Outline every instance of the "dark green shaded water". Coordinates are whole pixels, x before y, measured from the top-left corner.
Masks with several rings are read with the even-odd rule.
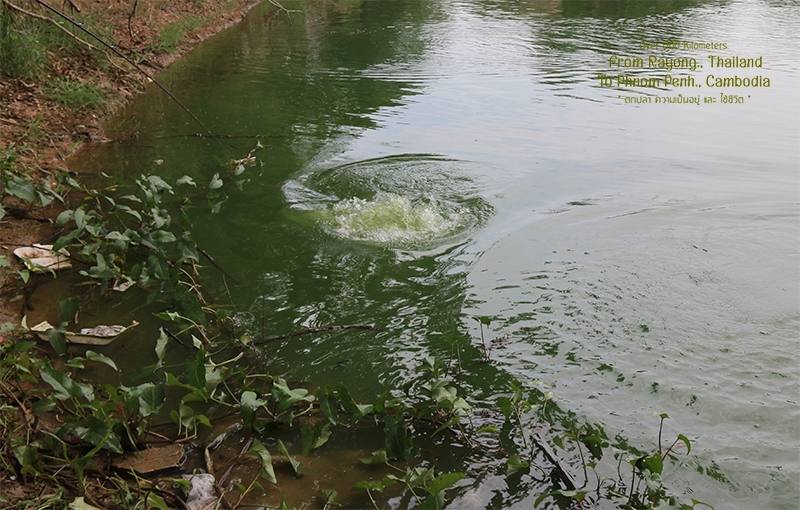
[[[796,3],[775,1],[598,1],[364,0],[290,5],[304,11],[289,20],[257,8],[243,23],[206,43],[165,73],[163,79],[216,132],[238,136],[217,142],[190,136],[198,127],[154,89],[135,101],[109,128],[113,142],[92,148],[74,161],[76,168],[108,171],[124,181],[149,171],[173,180],[185,174],[204,184],[219,172],[230,195],[216,214],[197,206],[192,217],[196,238],[239,283],[211,274],[214,296],[231,304],[241,327],[276,335],[304,326],[370,322],[381,332],[312,336],[272,344],[263,361],[272,369],[318,384],[343,381],[365,396],[401,383],[424,355],[450,353],[455,339],[479,336],[471,315],[496,316],[490,338],[504,337],[493,355],[496,367],[477,366],[471,380],[476,403],[490,399],[510,372],[526,382],[543,381],[563,406],[645,445],[653,442],[658,412],[669,412],[675,429],[693,438],[703,459],[717,461],[729,485],[684,469],[672,484],[690,484],[697,496],[722,508],[795,508],[798,496],[797,347],[800,291],[797,163],[798,9]],[[727,42],[731,52],[763,55],[773,88],[753,91],[748,104],[732,106],[623,105],[616,90],[596,86],[609,54],[637,54],[642,42],[668,39]],[[459,500],[459,507],[482,506],[505,489],[501,477]],[[257,141],[264,143],[257,166],[236,177],[226,161],[244,156]],[[151,350],[146,330],[115,349],[122,355]],[[704,51],[678,53],[704,58]]]

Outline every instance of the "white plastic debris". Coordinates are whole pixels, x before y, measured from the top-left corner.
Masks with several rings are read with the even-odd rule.
[[[215,479],[213,475],[205,473],[200,474],[184,475],[182,477],[190,482],[186,505],[188,510],[209,510],[215,507],[218,498],[214,487]]]
[[[127,280],[121,281],[115,280],[113,287],[112,285],[112,290],[119,292],[124,292],[134,285],[133,281],[129,279],[125,279]]]
[[[113,325],[99,325],[93,328],[82,328],[79,333],[69,332],[65,332],[65,336],[68,342],[75,344],[101,346],[109,345],[120,335],[132,328],[138,326],[138,321],[133,321],[129,326]],[[29,329],[38,335],[41,339],[47,341],[49,332],[54,328],[48,321],[42,321]]]
[[[37,244],[30,246],[26,246],[15,249],[13,253],[21,260],[30,271],[39,273],[51,271],[55,271],[70,268],[71,264],[69,258],[69,253],[63,248],[57,252],[53,250],[53,245]]]
[[[69,510],[101,510],[97,507],[89,504],[85,502],[84,497],[76,497],[69,505]]]

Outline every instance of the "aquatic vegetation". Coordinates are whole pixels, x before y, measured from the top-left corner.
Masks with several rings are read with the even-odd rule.
[[[63,202],[63,192],[78,184],[66,173],[57,174],[55,179],[52,183],[47,180],[35,181],[19,162],[18,155],[18,150],[15,146],[11,145],[4,149],[0,149],[0,220],[7,214],[17,215],[24,217],[29,210],[35,207],[45,207],[56,201]],[[16,203],[9,205],[8,199]],[[10,209],[5,209],[4,204]]]
[[[501,421],[474,410],[460,387],[455,366],[464,367],[460,350],[457,360],[427,357],[414,369],[414,376],[400,388],[390,388],[370,402],[357,402],[345,386],[309,389],[276,374],[256,372],[260,332],[226,335],[227,315],[209,305],[201,289],[198,267],[202,252],[175,211],[188,207],[199,185],[185,176],[171,184],[156,175],[141,175],[132,189],[113,186],[101,191],[80,187],[84,200],[61,213],[56,222],[63,229],[53,249],[69,248],[83,278],[106,293],[124,282],[144,290],[164,308],[155,315],[162,322],[149,365],[140,369],[136,382],[123,379],[116,360],[95,350],[69,355],[64,335],[73,327],[81,305],[77,297],[60,301],[58,324],[47,334],[52,353],[27,340],[0,344],[0,389],[8,405],[0,408],[0,418],[4,423],[2,442],[13,447],[1,459],[6,469],[25,480],[44,480],[68,474],[76,479],[78,497],[97,491],[114,492],[114,497],[166,507],[187,486],[167,477],[160,482],[134,483],[95,467],[119,456],[144,449],[151,436],[196,443],[206,460],[206,469],[223,487],[234,465],[256,459],[261,468],[242,484],[219,496],[228,506],[237,507],[256,489],[277,483],[276,468],[301,476],[304,468],[297,455],[319,450],[344,429],[379,432],[384,446],[359,461],[377,470],[381,477],[356,483],[377,509],[385,492],[400,490],[421,507],[439,509],[473,482],[472,468],[452,472],[438,468],[436,457],[419,456],[439,439],[466,449],[477,448],[478,436],[496,437],[496,455],[505,460],[499,469],[508,477],[526,478],[533,468],[549,470],[553,488],[537,497],[537,503],[550,499],[564,509],[581,502],[615,501],[621,508],[652,509],[663,503],[680,504],[662,482],[666,461],[677,459],[677,448],[692,449],[688,438],[681,434],[665,449],[659,433],[658,449],[648,452],[632,447],[620,438],[610,439],[601,425],[587,423],[558,407],[547,392],[527,389],[516,380],[493,402]],[[236,168],[213,176],[206,188],[210,208],[215,209],[242,172]],[[235,435],[246,445],[223,473],[213,467],[214,450]],[[41,189],[8,179],[13,197],[35,200]],[[238,426],[211,438],[216,422],[236,414]],[[102,383],[87,376],[87,367],[108,372]],[[571,469],[577,459],[584,474],[581,485]],[[471,352],[485,363],[489,355],[482,329],[483,353]],[[617,461],[616,477],[605,476],[612,458]],[[492,324],[492,317],[476,317],[481,327]],[[17,337],[30,335],[24,322],[17,330]],[[336,497],[328,492],[322,498],[329,507]],[[591,488],[589,470],[595,474],[596,484]],[[59,424],[51,425],[53,415],[61,416]]]
[[[177,93],[225,134],[265,133],[271,146],[267,167],[240,195],[231,189],[236,177],[213,160],[238,158],[208,138],[193,137],[182,113],[151,95],[127,114],[120,131],[140,131],[141,136],[91,150],[85,165],[124,169],[124,182],[159,158],[158,175],[176,190],[191,192],[190,226],[177,213],[184,194],[164,194],[173,236],[192,228],[226,268],[244,281],[225,292],[226,281],[205,257],[176,266],[170,255],[165,266],[177,272],[187,304],[174,303],[168,291],[158,306],[165,322],[146,321],[141,335],[119,347],[152,356],[151,342],[168,345],[163,367],[181,384],[192,385],[182,369],[196,338],[217,365],[257,365],[270,374],[252,373],[226,381],[234,392],[208,395],[175,385],[160,418],[173,424],[154,431],[170,438],[188,435],[203,454],[204,435],[228,424],[217,412],[228,411],[242,428],[223,443],[228,450],[255,437],[243,460],[262,464],[263,479],[295,476],[291,457],[309,477],[304,453],[336,459],[344,427],[364,427],[392,439],[363,444],[371,481],[406,477],[408,457],[434,473],[465,473],[444,495],[445,503],[507,482],[509,489],[490,505],[530,505],[524,494],[547,494],[543,506],[617,502],[648,505],[643,474],[656,465],[654,442],[642,438],[639,416],[660,405],[680,414],[692,391],[674,383],[707,358],[684,342],[705,331],[744,331],[725,324],[692,323],[694,317],[717,317],[709,303],[662,317],[672,304],[685,304],[714,286],[663,293],[683,278],[647,279],[647,271],[696,259],[682,258],[684,244],[708,237],[709,252],[730,252],[700,231],[708,212],[676,225],[673,204],[685,212],[700,204],[672,196],[672,176],[730,174],[730,158],[715,162],[708,151],[667,154],[644,167],[612,150],[615,132],[581,115],[614,111],[612,95],[592,89],[599,42],[614,37],[620,19],[642,28],[641,33],[668,37],[731,19],[765,21],[766,8],[732,17],[693,5],[585,8],[566,1],[560,6],[492,6],[491,12],[466,3],[454,13],[434,2],[354,2],[355,13],[326,6],[288,29],[268,18],[275,31],[264,35],[261,13],[238,34],[235,29],[168,76]],[[99,268],[75,290],[126,311],[159,291],[159,280],[143,281],[129,268],[160,254],[138,243],[125,251],[104,247],[97,249],[124,281],[104,278]],[[392,398],[408,399],[402,385],[416,376],[422,356],[435,352],[446,376],[433,392],[414,387],[415,406],[439,401],[455,408],[459,398],[477,408],[452,415],[441,409],[427,414],[458,424],[425,435],[413,412],[367,413],[383,383]],[[754,390],[714,389],[712,371],[697,371],[710,385],[695,384],[700,400],[682,414],[714,444],[726,436],[706,433],[724,427],[715,415],[714,396],[756,398]],[[429,161],[414,171],[416,155],[385,162],[340,163],[383,153],[431,149],[487,165],[471,175],[463,162]],[[246,340],[323,328],[337,320],[378,323],[377,333],[318,332],[251,348]],[[650,215],[610,221],[596,219],[657,195],[680,199],[659,211],[663,222],[649,223]],[[536,224],[549,202],[581,205],[573,198],[597,196],[611,189],[617,198]],[[505,388],[505,372],[554,379],[561,387],[551,399],[525,385]],[[125,225],[98,229],[105,237],[151,225],[99,198],[103,214],[119,215]],[[383,489],[365,487],[377,504],[414,501],[407,483],[396,481]],[[554,402],[560,397],[607,424],[568,422]],[[623,425],[652,460],[631,464],[640,454],[627,446],[624,453],[613,451]],[[243,315],[266,301],[258,329],[245,321],[229,327],[225,306]],[[90,231],[76,244],[79,271],[99,266],[82,248],[95,243]],[[341,392],[308,384],[334,381],[340,372],[358,400],[344,399]],[[781,136],[768,130],[762,137],[786,166]],[[771,441],[763,429],[739,435],[740,445]],[[472,324],[463,311],[498,314],[493,324]],[[351,499],[343,483],[338,494],[320,494],[320,506]],[[760,498],[756,484],[742,479],[737,498]],[[128,186],[109,195],[144,217],[148,210],[119,199],[136,187]],[[775,455],[775,478],[789,479],[791,466]],[[566,129],[551,129],[570,107],[580,105]],[[701,491],[718,491],[715,482],[688,474]],[[291,178],[307,196],[277,192]],[[532,341],[526,346],[509,324],[517,319]],[[756,37],[753,47],[782,56],[781,50]],[[654,239],[663,231],[691,233],[692,240],[675,234],[664,244]],[[496,205],[498,215],[487,222],[481,199]],[[640,38],[621,38],[617,50],[633,49]],[[109,348],[109,356],[125,371],[126,356]],[[430,447],[427,438],[442,449],[453,445],[455,460]],[[721,134],[735,140],[734,122],[723,122]],[[94,374],[73,371],[72,378],[95,384]],[[661,355],[667,355],[645,375],[637,370]],[[672,486],[670,458],[662,465],[665,483]],[[135,283],[122,299],[108,289]],[[705,268],[720,268],[718,261],[700,253]],[[667,331],[671,325],[692,327],[689,335]],[[605,481],[597,492],[591,463]],[[564,469],[544,457],[547,444]],[[202,205],[205,197],[220,216],[210,216]],[[194,306],[196,290],[205,295],[207,305]],[[543,280],[523,283],[528,268]],[[83,361],[108,379],[104,365]],[[776,412],[763,405],[758,415],[768,419]],[[706,162],[700,174],[685,165]],[[580,401],[587,386],[596,400]],[[226,337],[237,346],[221,353]],[[664,111],[666,122],[686,123]],[[633,134],[651,143],[647,129]],[[621,160],[607,166],[599,154]],[[710,340],[708,356],[721,358]],[[394,253],[432,248],[436,253]],[[727,457],[726,468],[744,465]],[[64,236],[78,226],[67,220]],[[194,180],[175,182],[184,171]],[[619,461],[620,477],[608,471]],[[422,503],[428,492],[414,487]],[[50,276],[30,276],[35,284]],[[625,280],[635,272],[638,285]],[[263,385],[247,379],[262,375]],[[130,387],[145,381],[125,379]]]
[[[345,387],[311,390],[291,385],[279,376],[250,377],[253,368],[215,359],[226,352],[238,350],[246,356],[246,346],[227,341],[210,347],[218,351],[214,356],[194,335],[196,326],[179,335],[169,335],[162,328],[154,350],[151,381],[134,385],[87,382],[78,375],[90,364],[102,365],[113,373],[119,372],[115,361],[94,351],[61,360],[64,368],[56,369],[32,342],[1,344],[0,388],[7,397],[17,393],[19,384],[32,384],[31,389],[0,411],[0,418],[12,425],[3,429],[3,443],[14,445],[12,458],[2,458],[7,467],[25,477],[45,477],[54,472],[74,474],[82,493],[91,484],[124,484],[128,491],[146,490],[140,497],[149,498],[146,487],[135,488],[109,474],[90,477],[86,470],[98,460],[142,448],[158,419],[168,413],[176,437],[203,444],[207,455],[229,438],[231,428],[214,438],[204,432],[229,409],[239,409],[246,441],[243,452],[258,459],[262,469],[245,485],[236,490],[238,503],[263,482],[277,484],[275,459],[280,457],[295,476],[302,474],[302,464],[291,455],[289,447],[279,438],[272,452],[265,442],[280,430],[292,433],[294,449],[305,452],[322,448],[340,428],[382,428],[386,445],[360,461],[367,466],[385,466],[389,472],[357,484],[378,509],[377,494],[397,485],[425,508],[444,508],[449,488],[471,477],[468,472],[439,472],[428,459],[416,463],[420,446],[443,433],[449,442],[468,446],[478,434],[498,435],[506,460],[505,476],[523,476],[535,465],[538,448],[550,453],[555,487],[537,498],[537,504],[551,497],[562,509],[581,501],[616,500],[622,509],[656,508],[660,503],[678,504],[677,498],[669,494],[662,480],[666,459],[675,459],[678,445],[691,452],[691,442],[681,434],[667,447],[661,444],[661,431],[657,450],[646,453],[609,440],[601,426],[575,422],[553,435],[551,441],[565,452],[570,442],[579,449],[585,481],[579,486],[538,431],[533,433],[530,412],[552,427],[559,412],[546,396],[526,392],[519,383],[512,384],[509,395],[496,401],[505,421],[501,428],[471,425],[477,415],[459,394],[456,381],[444,376],[445,362],[428,357],[419,367],[417,375],[396,397],[387,392],[368,404],[356,402]],[[596,487],[590,488],[587,469],[594,470],[610,450],[617,461],[618,479],[606,478],[596,474]],[[75,310],[73,301],[62,304],[62,322],[68,323]],[[173,366],[166,362],[168,351],[180,351],[184,362]],[[63,418],[60,425],[51,429],[49,418],[55,412]],[[208,462],[208,468],[223,484],[225,477]],[[624,463],[631,467],[626,479],[619,466]],[[28,417],[18,422],[14,417],[19,411]],[[305,421],[309,415],[318,415],[321,420]],[[169,491],[161,491],[159,497],[173,497]],[[679,508],[694,508],[698,501]],[[580,445],[588,449],[586,459]]]
[[[66,248],[85,264],[81,274],[107,289],[126,281],[149,291],[149,299],[158,299],[171,303],[179,303],[177,310],[194,320],[203,321],[203,312],[199,309],[205,301],[194,284],[197,276],[195,266],[201,255],[189,232],[180,233],[166,202],[176,194],[176,188],[191,187],[189,182],[180,179],[172,186],[156,175],[143,175],[136,182],[135,189],[114,198],[103,192],[82,188],[87,197],[81,205],[61,212],[56,220],[56,224],[66,229],[53,245],[55,250]],[[195,293],[195,299],[186,299],[185,288]]]

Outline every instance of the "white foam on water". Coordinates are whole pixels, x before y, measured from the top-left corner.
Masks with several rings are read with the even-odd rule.
[[[470,178],[472,171],[470,164],[426,154],[411,154],[370,159],[327,168],[317,167],[284,184],[283,189],[286,200],[291,209],[311,213],[308,217],[329,235],[346,240],[383,246],[404,251],[429,251],[449,244],[474,229],[493,213],[493,207],[481,198],[478,187]]]
[[[330,216],[325,223],[331,233],[343,238],[400,247],[405,246],[416,246],[454,234],[464,227],[465,215],[456,204],[449,204],[433,200],[412,200],[407,197],[391,193],[378,193],[372,199],[351,198],[340,201],[329,210]]]

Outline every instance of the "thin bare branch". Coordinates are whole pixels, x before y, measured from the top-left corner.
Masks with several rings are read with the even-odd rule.
[[[301,11],[294,9],[288,9],[277,1],[278,0],[269,0],[269,3],[281,10],[283,12],[287,14],[301,12]]]
[[[8,0],[0,0],[3,4],[7,6],[12,10],[29,17],[52,24],[58,28],[70,37],[89,49],[95,51],[101,51],[97,47],[75,35],[66,28],[51,18],[25,9],[19,6],[14,4]]]

